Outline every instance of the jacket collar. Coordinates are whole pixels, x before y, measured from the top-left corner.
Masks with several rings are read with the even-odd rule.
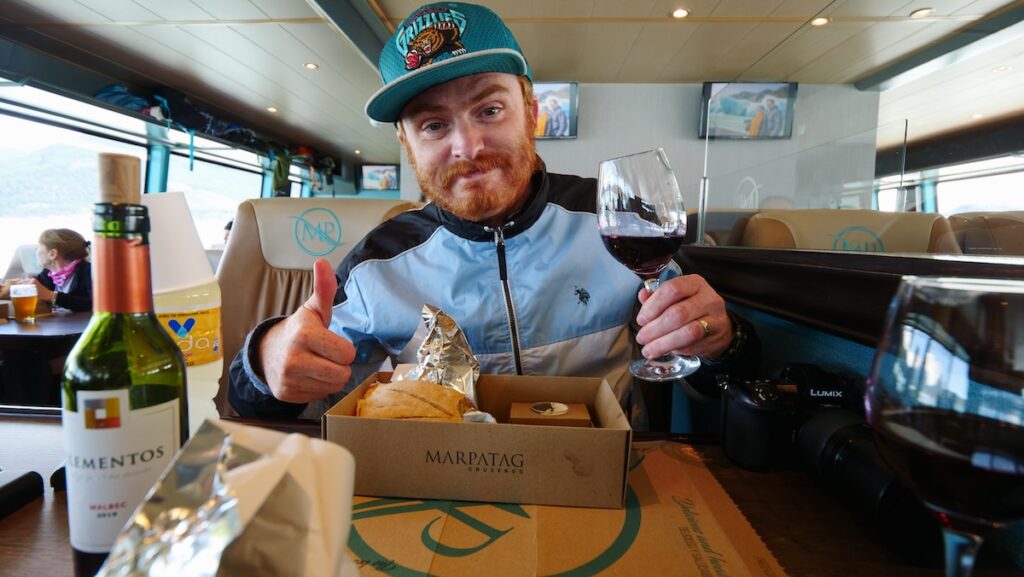
[[[507,219],[505,224],[501,228],[505,238],[514,236],[530,228],[539,218],[548,202],[549,192],[549,182],[546,170],[542,168],[532,175],[529,186],[531,190],[529,199],[521,210]],[[480,223],[468,221],[438,207],[432,203],[437,215],[443,226],[459,237],[474,241],[493,241],[495,237],[495,227],[487,226]]]

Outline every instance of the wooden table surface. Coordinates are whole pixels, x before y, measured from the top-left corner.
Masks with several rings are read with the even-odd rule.
[[[753,473],[733,466],[715,445],[698,445],[698,449],[707,457],[709,467],[790,576],[840,577],[861,576],[942,577],[942,570],[913,567],[899,561],[867,533],[852,515],[800,470]],[[72,574],[71,552],[68,540],[66,503],[62,492],[56,494],[47,486],[46,494],[0,522],[0,576],[63,576]],[[0,467],[38,470],[46,480],[63,459],[59,420],[0,416]],[[995,551],[983,548],[974,577],[1021,576],[1024,570],[1012,566]],[[319,435],[319,424],[313,423],[300,428],[300,432]]]

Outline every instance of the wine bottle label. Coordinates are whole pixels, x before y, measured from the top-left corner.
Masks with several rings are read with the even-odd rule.
[[[206,364],[220,360],[223,356],[220,340],[220,306],[198,310],[156,313],[160,323],[172,337],[185,357],[186,364],[190,367]]]
[[[62,410],[69,522],[71,544],[77,550],[89,553],[105,553],[109,551],[117,535],[175,455],[180,439],[179,423],[180,405],[177,399],[157,405],[130,411],[128,389],[104,391],[77,391],[77,411]]]

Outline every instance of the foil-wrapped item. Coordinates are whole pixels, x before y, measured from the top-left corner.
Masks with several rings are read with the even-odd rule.
[[[404,374],[395,374],[391,380],[421,380],[433,382],[456,390],[466,395],[474,407],[478,407],[476,400],[476,383],[479,377],[479,363],[470,348],[465,334],[454,319],[438,308],[426,303],[422,309],[421,317],[428,333],[417,352],[417,366]]]
[[[158,481],[118,536],[98,577],[133,576],[244,577],[263,574],[284,577],[337,576],[347,574],[345,548],[350,524],[355,463],[352,454],[339,445],[297,434],[287,435],[274,431],[227,422],[209,420],[203,423]]]
[[[223,480],[228,469],[260,459],[260,455],[232,443],[231,435],[205,422],[141,505],[128,526],[120,533],[98,577],[186,574],[197,577],[213,577],[217,574],[222,552],[241,532],[236,498],[233,491]]]

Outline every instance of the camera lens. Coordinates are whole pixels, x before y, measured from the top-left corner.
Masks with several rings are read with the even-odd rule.
[[[872,432],[859,414],[844,409],[831,409],[815,413],[797,432],[796,441],[800,459],[809,472],[846,507],[855,514],[882,543],[908,562],[921,566],[938,567],[942,565],[942,537],[938,523],[909,491],[895,477],[883,461],[874,443]]]

